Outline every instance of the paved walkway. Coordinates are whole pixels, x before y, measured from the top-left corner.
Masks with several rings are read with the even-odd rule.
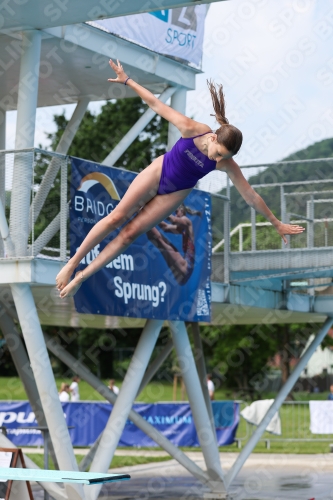
[[[228,498],[235,500],[333,500],[333,454],[304,455],[288,454],[253,454],[249,459],[230,490]],[[104,485],[99,496],[100,500],[195,500],[202,499],[207,489],[174,460],[160,462],[115,469],[111,472],[125,472],[131,474],[131,480],[112,484]],[[237,457],[238,453],[220,453],[221,463],[226,472]],[[205,468],[202,452],[187,452],[186,454],[197,463],[200,467]],[[139,455],[148,454],[153,457],[165,452],[141,450],[132,450],[131,454]],[[41,500],[44,496],[39,488],[34,488],[34,500]],[[117,454],[129,454],[128,450],[117,450]]]
[[[318,455],[253,454],[233,484],[228,498],[238,500],[284,500],[300,499],[333,500],[333,455],[328,454]],[[136,466],[126,469],[133,479],[127,482],[104,486],[101,493],[100,498],[114,500],[133,500],[194,499],[202,498],[207,490],[174,460],[169,461]],[[229,469],[236,458],[238,453],[220,453],[221,462],[225,471]],[[200,467],[205,468],[202,453],[187,453]],[[113,473],[124,469],[112,469]]]

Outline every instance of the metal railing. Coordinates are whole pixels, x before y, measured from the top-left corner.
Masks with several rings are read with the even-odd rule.
[[[224,282],[229,284],[229,272],[230,264],[229,266],[230,246],[230,239],[231,235],[230,230],[230,200],[229,196],[225,196],[218,194],[211,194],[212,204],[212,236],[213,246],[215,241],[222,237],[224,244]],[[212,250],[214,253],[214,248]]]
[[[243,251],[244,241],[244,228],[252,228],[252,223],[241,223],[236,226],[230,233],[229,238],[230,236],[230,239],[234,236],[238,234],[238,251],[241,252]],[[212,252],[214,253],[222,247],[224,247],[225,239],[223,238],[222,240],[213,247]],[[270,223],[268,222],[260,222],[255,224],[256,228],[259,227],[272,227]],[[252,241],[252,232],[251,234],[251,243]]]
[[[310,416],[309,401],[285,401],[280,408],[279,414],[281,421],[281,436],[274,435],[266,431],[260,441],[265,442],[266,449],[270,449],[271,443],[288,442],[322,442],[333,443],[333,434],[312,434],[310,430]],[[257,427],[246,422],[247,432],[247,436],[250,436]],[[332,404],[332,411],[333,409],[333,402]]]
[[[333,224],[329,225],[329,223],[333,223],[333,218],[317,219],[307,219],[298,214],[289,213],[289,223],[296,224],[302,224],[306,226],[307,244],[304,248],[326,247],[333,246]],[[232,245],[232,251],[236,251],[240,252],[247,251],[258,251],[270,249],[279,249],[279,245],[270,244],[265,248],[257,248],[256,239],[258,228],[266,228],[270,229],[269,233],[275,232],[275,231],[270,222],[255,222],[255,230],[252,222],[238,224],[235,228],[231,230],[229,235]],[[215,253],[219,250],[224,248],[225,241],[223,237],[212,249],[212,252]],[[285,248],[290,248],[290,240],[288,244]],[[248,232],[251,238],[246,238]],[[294,219],[291,217],[301,217],[298,219]]]
[[[302,225],[307,229],[304,233],[292,238],[287,237],[289,244],[285,245],[270,223],[257,221],[257,214],[254,208],[249,209],[249,222],[242,222],[230,231],[230,251],[235,252],[271,250],[302,248],[307,249],[333,246],[333,212],[330,208],[333,201],[333,189],[327,189],[319,190],[318,187],[322,186],[333,185],[333,179],[315,179],[311,180],[276,183],[253,184],[252,187],[260,194],[266,189],[265,196],[279,201],[280,207],[279,211],[276,215],[282,222]],[[304,160],[266,165],[270,166],[290,163],[294,164],[326,162],[333,163],[332,157],[327,159]],[[221,251],[227,243],[224,236],[213,245],[213,253]],[[230,197],[230,188],[227,184],[228,197]],[[316,189],[311,188],[318,185]]]
[[[1,205],[1,211],[4,217],[1,221],[11,227],[23,227],[22,235],[17,233],[14,238],[11,231],[0,254],[0,258],[10,258],[35,257],[41,254],[45,257],[51,257],[55,254],[50,248],[57,249],[57,258],[65,261],[67,257],[68,191],[68,157],[57,153],[49,152],[36,148],[29,149],[0,151],[0,164],[4,170],[9,188],[6,192],[6,206]],[[13,192],[10,179],[17,161],[27,170],[31,170],[31,175],[26,177],[30,180],[22,179],[22,183],[30,182],[30,211],[23,220],[19,208],[18,186],[14,187],[15,193],[13,202]],[[16,251],[18,245],[24,251]]]
[[[66,260],[68,256],[67,228],[68,224],[68,168],[70,160],[68,156],[35,148],[28,149],[0,151],[0,167],[4,169],[8,181],[12,174],[17,156],[24,164],[24,168],[32,171],[30,190],[30,207],[28,237],[25,253],[19,255],[7,251],[0,246],[0,258],[9,257],[41,256],[59,260]],[[229,281],[229,268],[230,226],[229,222],[230,216],[229,197],[218,194],[212,194],[213,214],[212,231],[213,241],[217,241],[222,235],[226,240],[224,255],[225,267],[225,281]],[[5,226],[15,224],[20,216],[12,212],[11,194],[12,188],[10,181],[6,194],[7,202],[4,211],[0,211],[0,226],[1,234],[5,234]],[[0,200],[2,199],[0,186]]]
[[[290,239],[288,245],[282,244],[280,236],[268,222],[260,222],[256,220],[257,215],[254,209],[249,210],[249,218],[251,222],[243,222],[230,231],[230,183],[228,179],[225,195],[211,193],[212,205],[212,225],[213,253],[223,250],[223,283],[229,283],[231,254],[267,250],[314,248],[333,246],[333,216],[327,213],[332,200],[330,196],[333,192],[333,188],[321,191],[313,186],[326,186],[330,183],[333,187],[333,179],[298,182],[272,183],[252,185],[256,190],[273,189],[275,198],[280,199],[280,214],[277,214],[282,221],[306,225],[307,231]],[[25,254],[32,257],[40,255],[60,260],[66,260],[68,255],[67,229],[68,223],[68,166],[69,160],[67,156],[35,148],[21,150],[12,150],[0,151],[0,165],[8,175],[13,169],[17,157],[26,164],[26,169],[32,168],[31,197],[28,240]],[[15,225],[15,214],[11,212],[9,194],[8,192],[5,217],[0,217],[1,228],[6,219],[8,224]],[[281,162],[275,165],[286,164],[305,163],[301,162]],[[317,164],[320,161],[332,161],[332,159],[310,160]],[[0,259],[5,255],[0,242]],[[321,207],[325,207],[319,215],[315,213]],[[0,201],[3,196],[0,188]],[[23,257],[24,255],[15,255],[15,257]]]

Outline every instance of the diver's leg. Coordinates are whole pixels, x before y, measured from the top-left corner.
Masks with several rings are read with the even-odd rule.
[[[71,276],[76,268],[87,253],[99,243],[111,232],[123,224],[132,217],[134,213],[147,203],[157,194],[162,169],[163,155],[152,162],[148,167],[138,174],[130,185],[122,199],[112,212],[95,224],[86,237],[78,249],[75,255],[69,260],[56,277],[56,286],[61,291],[67,284]]]
[[[164,195],[157,195],[146,204],[142,208],[139,212],[120,232],[115,239],[111,241],[95,259],[85,269],[83,273],[79,272],[69,284],[61,290],[60,296],[63,297],[74,294],[81,282],[105,266],[119,255],[134,242],[136,238],[150,230],[172,213],[189,194],[192,189],[188,189]]]

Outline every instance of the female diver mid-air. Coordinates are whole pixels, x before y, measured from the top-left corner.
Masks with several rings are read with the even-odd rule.
[[[75,254],[67,263],[57,276],[56,283],[61,298],[74,295],[84,281],[122,253],[138,237],[156,226],[176,210],[191,191],[199,179],[216,169],[227,173],[232,182],[246,202],[269,221],[273,225],[280,236],[287,242],[285,235],[297,234],[303,232],[304,228],[297,225],[284,224],[275,217],[263,200],[253,189],[244,177],[238,165],[232,158],[239,150],[242,142],[242,132],[229,123],[225,115],[225,104],[222,86],[217,89],[212,82],[208,82],[216,118],[221,127],[214,133],[208,125],[194,121],[163,103],[149,91],[128,77],[119,61],[116,64],[110,60],[110,65],[118,77],[108,80],[111,82],[125,84],[132,88],[151,109],[177,127],[180,132],[181,137],[169,152],[157,158],[146,168],[138,174],[115,209],[92,228]],[[73,280],[69,282],[71,276],[85,255],[104,239],[108,234],[129,221],[118,234],[84,270],[77,272]]]

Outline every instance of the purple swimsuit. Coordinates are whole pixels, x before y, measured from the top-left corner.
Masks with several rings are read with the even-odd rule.
[[[175,144],[171,150],[164,155],[161,176],[157,194],[162,195],[186,189],[193,188],[200,179],[216,168],[216,162],[210,159],[197,149],[194,143],[193,139],[204,135],[211,132],[204,133],[190,138],[180,138]]]

